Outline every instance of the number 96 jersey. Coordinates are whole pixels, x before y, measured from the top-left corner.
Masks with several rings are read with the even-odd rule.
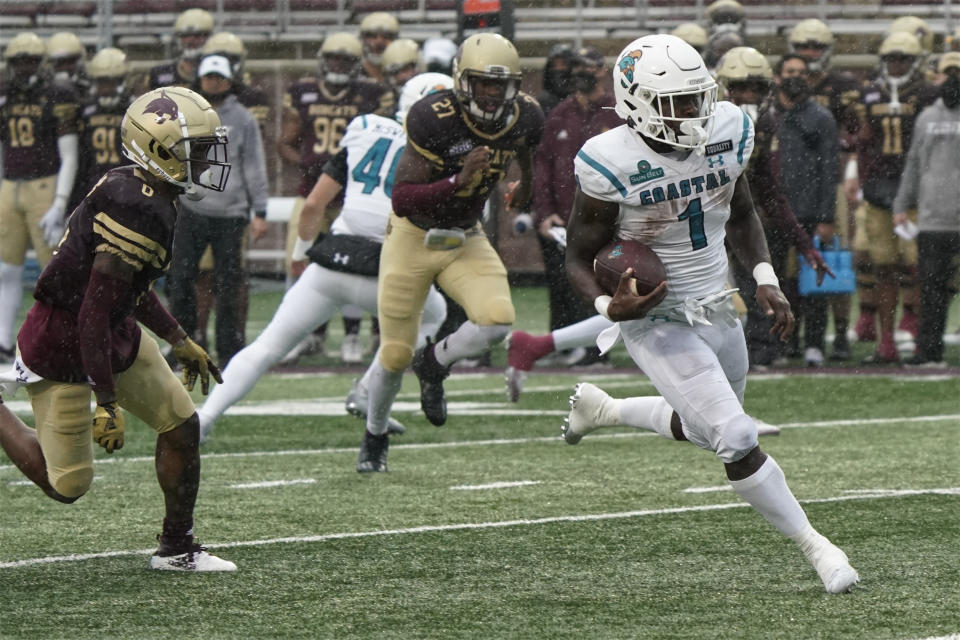
[[[641,137],[624,125],[610,130],[588,140],[575,157],[575,172],[581,191],[591,197],[620,204],[617,237],[639,241],[651,247],[664,264],[667,276],[668,294],[657,310],[672,309],[689,297],[701,297],[724,289],[727,276],[727,260],[724,244],[725,228],[736,181],[744,171],[753,149],[754,133],[752,122],[741,109],[729,102],[719,102],[716,107],[713,131],[702,153],[679,151],[663,154],[653,151]]]
[[[459,189],[451,200],[444,204],[444,211],[433,214],[444,221],[443,226],[471,227],[481,218],[484,205],[491,189],[503,177],[510,163],[524,147],[532,153],[542,137],[544,122],[542,110],[534,98],[521,92],[504,124],[492,132],[479,129],[465,115],[453,90],[443,90],[426,96],[413,105],[406,119],[406,129],[409,144],[432,165],[431,182],[457,174],[462,168],[465,156],[475,147],[486,146],[490,149],[490,168],[477,176],[475,180]]]

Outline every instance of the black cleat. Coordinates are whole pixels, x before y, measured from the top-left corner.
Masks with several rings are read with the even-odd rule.
[[[389,445],[389,436],[385,434],[377,436],[365,431],[358,458],[357,469],[358,473],[383,472],[387,472],[387,456]]]
[[[412,363],[412,368],[419,381],[421,389],[421,407],[428,420],[434,425],[439,427],[445,424],[447,417],[447,405],[442,381],[449,375],[449,369],[439,364],[434,353],[436,344],[428,339],[426,346],[415,354]]]

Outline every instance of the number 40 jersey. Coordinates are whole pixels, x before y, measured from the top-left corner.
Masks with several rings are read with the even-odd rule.
[[[383,242],[391,208],[391,198],[395,171],[406,142],[403,126],[394,120],[373,114],[355,117],[349,124],[341,141],[341,146],[346,156],[346,176],[342,175],[343,167],[337,156],[323,169],[345,187],[343,208],[331,227],[331,232],[363,236]]]
[[[658,309],[674,308],[688,297],[700,297],[724,290],[727,276],[727,259],[724,245],[725,225],[730,215],[730,204],[737,179],[744,171],[753,149],[754,133],[752,122],[740,108],[728,102],[719,102],[716,107],[713,131],[703,151],[679,151],[663,154],[653,151],[641,137],[624,124],[587,140],[575,158],[575,172],[581,191],[596,199],[618,203],[620,207],[617,237],[640,241],[653,249],[666,267],[668,294]]]

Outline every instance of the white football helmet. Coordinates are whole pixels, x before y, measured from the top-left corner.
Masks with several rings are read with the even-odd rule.
[[[690,45],[676,36],[665,34],[655,34],[638,38],[625,47],[618,57],[613,69],[613,80],[616,102],[615,111],[638,134],[681,149],[695,149],[703,147],[712,132],[717,96],[717,86],[699,53]],[[675,115],[680,102],[691,98],[697,101],[697,114],[691,118]]]
[[[454,87],[453,77],[440,73],[428,72],[419,74],[413,77],[404,84],[401,90],[398,102],[398,109],[395,116],[397,121],[403,124],[407,115],[414,104],[422,98],[430,94]]]

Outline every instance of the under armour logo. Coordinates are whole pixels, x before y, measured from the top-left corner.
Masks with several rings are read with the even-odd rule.
[[[713,157],[707,157],[709,168],[713,169],[716,166],[724,166],[724,159],[723,155]]]
[[[339,254],[341,253],[335,253],[333,257],[333,262],[345,265],[347,265],[349,261],[349,255]]]

